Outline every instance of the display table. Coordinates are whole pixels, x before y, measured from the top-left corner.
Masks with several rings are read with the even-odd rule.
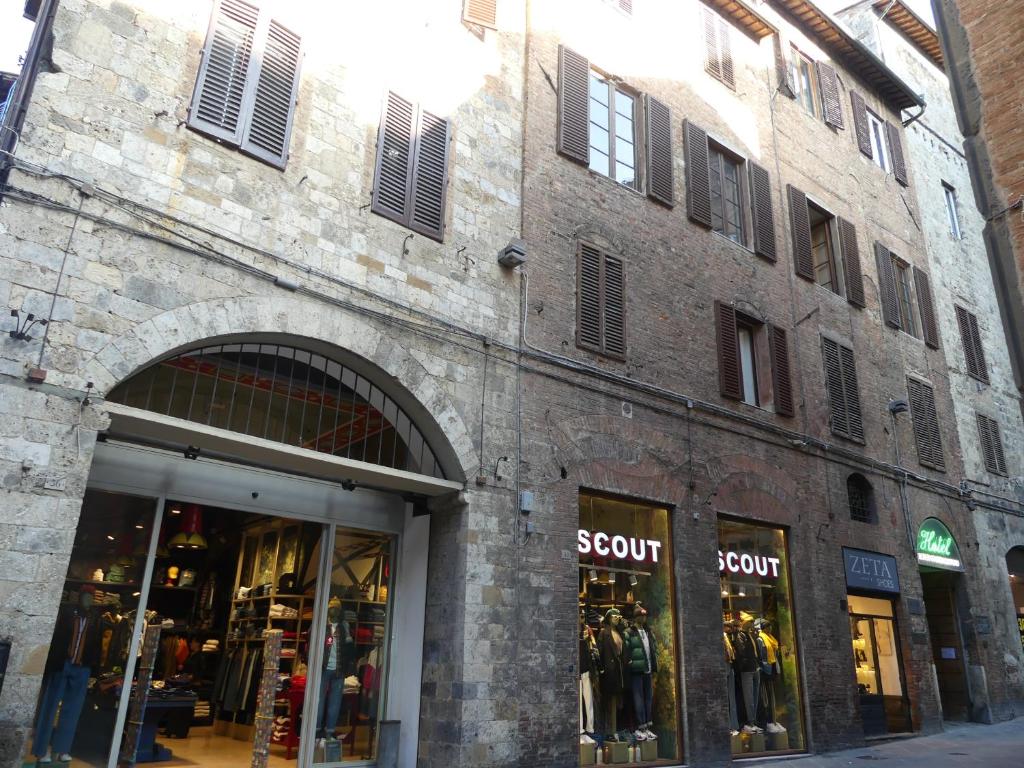
[[[136,763],[168,761],[173,757],[173,752],[156,741],[160,724],[166,721],[169,733],[176,736],[186,736],[192,719],[197,698],[194,693],[184,693],[166,696],[156,696],[151,693],[150,698],[146,702],[140,734]]]

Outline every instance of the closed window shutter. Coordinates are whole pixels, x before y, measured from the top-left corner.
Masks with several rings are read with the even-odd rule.
[[[773,262],[777,259],[770,177],[766,169],[754,162],[750,162],[750,184],[752,195],[752,203],[754,242],[754,250],[756,254]]]
[[[908,378],[908,389],[913,425],[919,460],[922,465],[941,470],[945,468],[933,391],[932,387],[914,379]]]
[[[788,193],[792,234],[795,272],[799,276],[814,281],[814,270],[808,207],[805,194],[791,185],[787,185]]]
[[[1007,472],[1005,459],[998,422],[981,414],[977,414],[977,418],[982,450],[986,468],[989,472],[1005,476]]]
[[[581,243],[578,252],[577,277],[577,345],[597,351],[601,350],[601,252],[592,246]]]
[[[904,186],[908,186],[908,179],[906,166],[901,144],[901,141],[898,129],[890,123],[886,122],[886,134],[889,147],[892,166],[894,176],[897,182]]]
[[[570,49],[560,45],[559,50],[559,70],[557,146],[558,152],[578,162],[585,164],[589,164],[589,61]]]
[[[924,340],[927,345],[935,349],[939,349],[939,339],[933,299],[928,275],[915,266],[913,271],[922,325]]]
[[[847,421],[849,429],[849,437],[855,440],[864,441],[863,421],[859,399],[859,393],[853,351],[845,346],[840,346],[839,351],[846,408]]]
[[[258,56],[259,72],[249,121],[240,148],[279,167],[284,167],[287,158],[293,113],[297,99],[301,54],[300,37],[271,19],[267,31],[267,35]]]
[[[683,120],[685,176],[687,187],[687,210],[689,219],[708,228],[712,227],[707,135],[705,131],[688,120]]]
[[[463,20],[469,23],[491,29],[496,29],[497,0],[465,0],[463,8]]]
[[[720,390],[723,397],[739,400],[743,397],[741,378],[739,350],[735,309],[728,305],[716,300],[715,304]]]
[[[672,122],[670,109],[663,103],[648,95],[646,99],[647,125],[647,168],[648,196],[671,207],[674,203],[673,192]]]
[[[410,228],[437,240],[442,240],[443,236],[447,182],[449,139],[449,122],[421,108],[416,133],[412,178]]]
[[[964,349],[968,375],[987,383],[989,382],[985,360],[980,338],[980,333],[976,316],[955,304],[955,313]]]
[[[728,24],[722,19],[718,17],[718,43],[721,60],[721,76],[724,82],[731,87],[735,87],[733,60],[731,49],[731,38]]]
[[[389,91],[385,102],[378,135],[378,150],[376,162],[375,181],[371,203],[371,211],[402,223],[407,223],[409,206],[408,197],[410,191],[413,149],[413,130],[417,115],[416,105]]]
[[[605,255],[603,262],[602,288],[603,310],[603,350],[608,355],[621,358],[625,356],[624,313],[624,277],[623,262],[616,258]]]
[[[844,126],[844,121],[839,96],[838,80],[835,70],[830,66],[822,62],[816,62],[824,115],[824,123],[841,130]]]
[[[849,303],[861,308],[866,306],[865,299],[862,270],[855,227],[848,221],[838,216],[839,237],[843,260],[845,276],[847,298]]]
[[[784,416],[794,416],[793,392],[789,359],[787,334],[785,330],[774,326],[769,326],[772,374],[773,381],[775,410],[777,414]]]
[[[845,437],[850,437],[850,432],[841,359],[839,353],[839,345],[833,340],[822,337],[824,372],[830,412],[830,428],[833,433]]]
[[[900,314],[897,296],[894,270],[891,254],[885,246],[876,241],[875,246],[875,254],[879,280],[879,294],[885,324],[897,329],[901,328]]]
[[[219,0],[213,12],[189,114],[188,125],[217,138],[223,139],[236,145],[240,143],[245,122],[244,105],[250,98],[251,88],[247,89],[251,69],[255,67],[253,54],[259,14],[259,8],[241,0]]]
[[[873,158],[873,150],[870,135],[866,106],[864,99],[857,91],[851,91],[850,93],[855,132],[859,150],[869,158]]]

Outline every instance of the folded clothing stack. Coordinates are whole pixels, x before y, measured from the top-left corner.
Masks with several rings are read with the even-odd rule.
[[[375,608],[371,610],[371,621],[384,622],[386,619],[386,613],[384,609],[380,608]]]
[[[296,655],[296,648],[282,648],[280,652],[280,658],[294,658]]]
[[[343,619],[351,624],[357,623],[357,616],[356,612],[350,609],[348,609],[343,612]]]
[[[219,650],[219,640],[215,638],[210,638],[205,641],[202,647],[202,652],[215,652]]]
[[[358,678],[353,675],[347,676],[344,681],[344,694],[359,693],[361,687]]]
[[[269,618],[298,618],[298,614],[297,609],[277,603],[276,603],[270,606],[269,613]]]
[[[207,701],[197,701],[194,708],[193,718],[198,719],[208,718],[210,715],[210,703]]]
[[[288,735],[290,724],[290,717],[286,715],[281,715],[274,718],[272,734],[272,739],[279,742],[284,740]]]

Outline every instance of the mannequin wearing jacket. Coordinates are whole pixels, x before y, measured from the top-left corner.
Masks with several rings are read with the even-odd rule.
[[[633,625],[625,632],[626,652],[626,660],[632,693],[635,717],[637,722],[634,736],[639,741],[654,739],[656,735],[650,729],[653,724],[653,694],[652,675],[657,672],[656,640],[653,633],[647,625],[647,611],[639,602],[634,605],[634,616]]]
[[[758,619],[754,621],[755,633],[754,637],[761,675],[762,687],[766,695],[767,702],[767,719],[769,723],[775,723],[776,699],[775,683],[781,676],[781,663],[778,640],[768,631],[770,626],[768,622],[762,619]]]
[[[81,587],[77,604],[63,607],[58,617],[46,665],[45,683],[36,721],[32,752],[41,764],[52,762],[51,750],[62,763],[71,761],[70,751],[87,691],[89,679],[99,664],[102,644],[101,620],[91,614],[95,588],[88,584]],[[59,707],[60,715],[55,727],[55,719]]]
[[[738,629],[732,639],[733,646],[736,656],[733,667],[739,680],[743,698],[744,710],[744,722],[750,730],[759,730],[756,723],[758,705],[760,694],[760,671],[755,642],[754,638],[750,632],[745,629]]]
[[[351,670],[356,653],[354,640],[347,621],[343,619],[341,600],[333,596],[328,603],[328,619],[325,635],[316,731],[319,737],[333,737],[342,714],[344,679]]]
[[[618,609],[612,608],[605,613],[604,626],[600,631],[598,641],[602,666],[600,691],[604,705],[604,730],[607,735],[606,740],[616,741],[618,711],[622,703],[622,698],[625,688],[625,642],[622,632],[622,616]]]
[[[598,671],[598,666],[593,660],[597,652],[597,644],[592,629],[585,622],[585,615],[581,612],[581,630],[579,639],[580,689],[579,701],[580,713],[580,743],[593,743],[587,732],[596,733],[596,725],[594,719],[594,701],[593,680]]]

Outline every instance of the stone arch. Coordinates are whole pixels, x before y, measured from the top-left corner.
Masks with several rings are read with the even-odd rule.
[[[208,341],[238,340],[242,337],[261,337],[267,340],[297,338],[355,361],[390,384],[390,393],[418,423],[432,443],[448,478],[463,481],[477,472],[476,453],[465,422],[441,385],[415,354],[356,314],[317,311],[308,303],[292,297],[251,296],[194,303],[161,313],[133,327],[129,332],[106,345],[82,365],[82,375],[94,383],[97,392],[104,395],[115,386],[154,361]]]

